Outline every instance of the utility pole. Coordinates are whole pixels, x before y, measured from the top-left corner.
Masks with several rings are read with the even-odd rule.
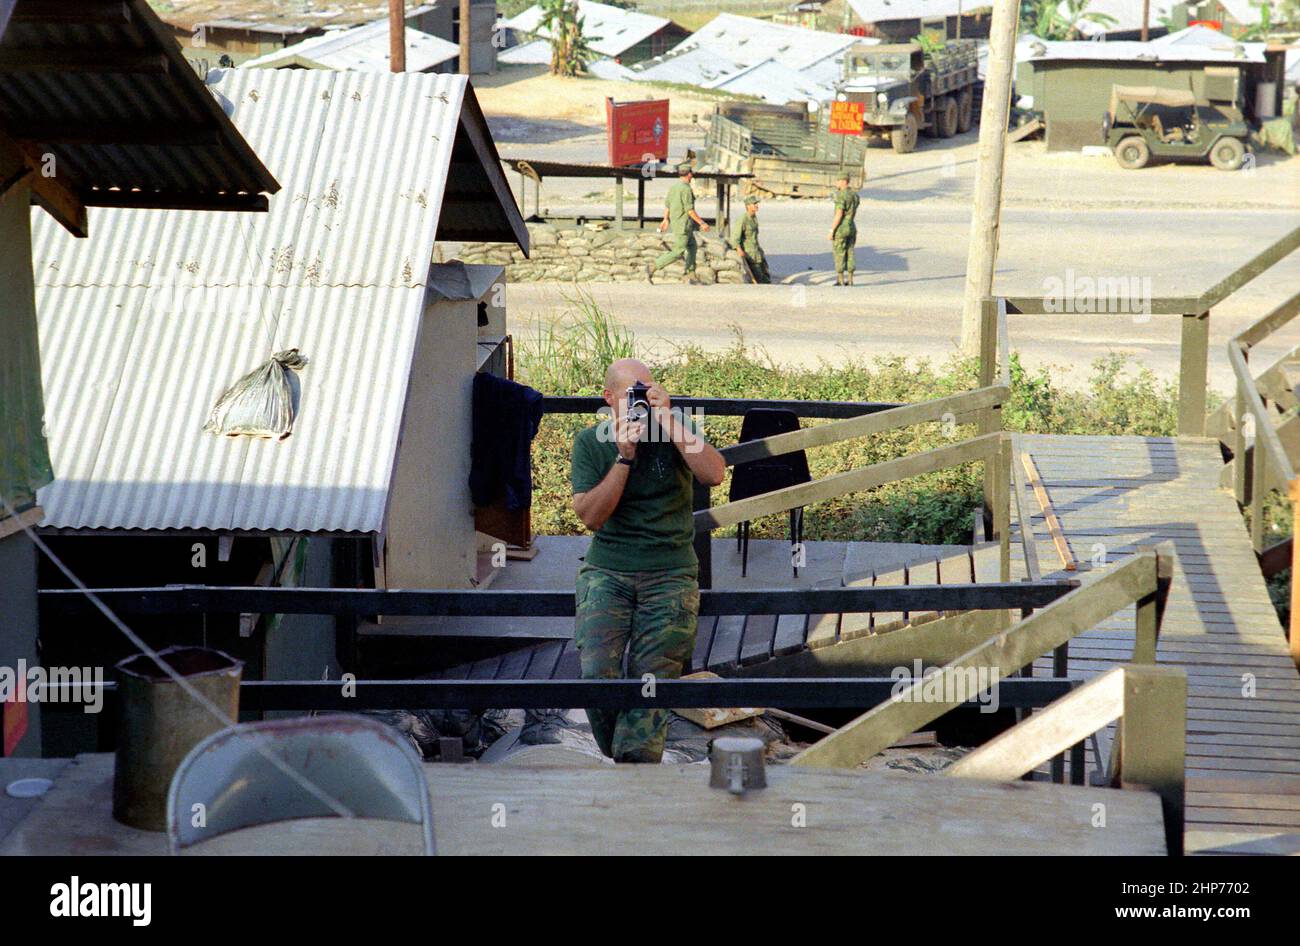
[[[471,68],[471,39],[472,27],[471,0],[460,0],[459,5],[459,73],[470,76]]]
[[[978,155],[969,241],[961,326],[961,350],[969,357],[980,352],[981,298],[991,295],[998,248],[1005,152],[1011,95],[1014,50],[1019,16],[1019,0],[994,0],[989,41],[989,54],[980,121]]]
[[[1150,7],[1150,0],[1143,0],[1143,8],[1141,29],[1140,38],[1143,43],[1149,41],[1149,28],[1148,30]]]
[[[405,23],[404,0],[389,0],[390,64],[390,70],[395,73],[405,72],[406,68],[405,57]]]

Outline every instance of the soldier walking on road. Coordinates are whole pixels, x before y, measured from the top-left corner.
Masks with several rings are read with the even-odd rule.
[[[855,217],[860,201],[857,192],[850,189],[849,176],[843,173],[837,180],[838,187],[834,200],[835,213],[829,235],[831,241],[837,278],[836,285],[852,286],[855,266],[855,250],[857,233]]]
[[[697,245],[695,235],[697,229],[707,232],[712,228],[700,218],[694,208],[695,200],[691,185],[693,170],[689,164],[680,164],[678,168],[679,180],[668,189],[664,216],[658,228],[660,232],[672,231],[673,237],[672,247],[647,266],[647,279],[652,283],[655,272],[664,268],[680,258],[684,258],[685,270],[684,283],[694,283]]]
[[[764,253],[759,243],[759,226],[757,218],[759,199],[752,195],[745,198],[744,203],[746,213],[740,218],[733,229],[732,242],[734,247],[756,283],[768,284],[772,281]]]

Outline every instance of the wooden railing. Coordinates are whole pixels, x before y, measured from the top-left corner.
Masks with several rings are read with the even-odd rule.
[[[1123,678],[1103,674],[1042,713],[977,750],[950,774],[960,776],[1014,779],[1038,767],[1123,716],[1124,721],[1110,750],[1107,780],[1140,783],[1162,794],[1171,853],[1181,852],[1183,804],[1186,680],[1180,671],[1160,672],[1154,667],[1158,640],[1173,572],[1172,549],[1148,549],[1106,569],[1096,580],[1080,587],[937,669],[934,677],[915,680],[892,697],[793,757],[794,765],[854,768],[962,703],[970,693],[972,675],[985,671],[981,689],[1015,673],[1121,610],[1136,603],[1135,645]]]
[[[1178,434],[1182,436],[1205,436],[1208,368],[1209,324],[1211,310],[1243,286],[1300,248],[1300,227],[1297,227],[1213,286],[1196,296],[1158,297],[1143,301],[1143,312],[1154,315],[1177,314],[1182,316],[1179,386]],[[983,302],[981,322],[981,384],[992,383],[997,350],[999,298],[988,298]],[[1008,312],[1028,314],[1047,314],[1057,311],[1060,300],[1046,297],[1013,295],[1001,298]],[[1267,319],[1257,324],[1261,338],[1278,326],[1265,326]],[[1270,317],[1287,320],[1286,316],[1273,313]],[[1247,347],[1260,339],[1246,338]]]
[[[1250,351],[1300,314],[1300,292],[1228,341],[1228,358],[1236,380],[1235,414],[1228,423],[1233,453],[1233,490],[1238,503],[1249,508],[1251,541],[1257,554],[1265,552],[1266,521],[1266,500],[1274,489],[1284,490],[1292,506],[1292,527],[1291,558],[1292,580],[1289,631],[1289,645],[1292,658],[1300,668],[1300,590],[1295,579],[1300,575],[1300,544],[1294,540],[1300,533],[1300,480],[1273,421],[1283,416],[1267,406],[1258,381],[1251,373],[1249,363]]]
[[[1000,580],[1009,581],[1011,446],[1009,435],[1001,432],[1001,406],[1010,396],[1006,385],[987,385],[972,391],[920,403],[901,406],[726,447],[721,452],[728,466],[932,422],[954,424],[976,421],[982,430],[981,435],[927,451],[850,470],[805,483],[712,507],[701,503],[698,491],[695,518],[698,552],[701,546],[707,547],[712,530],[767,515],[779,513],[902,480],[979,461],[985,464],[985,509],[992,513],[993,538],[1002,545]]]

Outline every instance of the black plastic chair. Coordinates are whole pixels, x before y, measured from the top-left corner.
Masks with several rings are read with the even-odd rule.
[[[760,459],[738,464],[733,469],[729,498],[730,502],[811,481],[806,454],[803,450],[778,456]],[[792,411],[786,409],[752,408],[744,414],[739,441],[745,442],[800,429],[798,416]],[[790,532],[792,548],[802,542],[803,522],[803,507],[790,510]],[[750,525],[748,520],[741,523],[738,532],[738,549],[742,556],[742,577],[746,576]],[[798,577],[798,565],[794,564],[794,577]]]

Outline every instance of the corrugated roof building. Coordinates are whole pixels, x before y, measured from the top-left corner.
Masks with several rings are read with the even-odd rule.
[[[434,241],[470,235],[527,244],[527,237],[477,106],[462,77],[291,70],[223,70],[209,82],[210,91],[285,186],[258,218],[187,211],[101,211],[94,220],[99,239],[78,243],[48,221],[35,219],[33,254],[54,480],[40,492],[47,527],[78,530],[196,530],[214,532],[385,532],[414,357],[427,307]],[[216,398],[235,380],[284,348],[299,348],[310,364],[297,376],[299,407],[292,435],[281,441],[218,437],[201,429]]]
[[[605,57],[629,64],[662,54],[673,44],[687,35],[687,31],[665,18],[587,0],[578,0],[578,10],[583,32],[592,50]],[[499,20],[496,28],[508,31],[521,41],[530,38],[549,39],[549,30],[542,25],[543,11],[541,5],[534,5],[511,18]]]
[[[380,20],[360,26],[328,32],[242,63],[243,68],[307,68],[373,72],[390,72],[390,31],[387,21]],[[459,53],[458,45],[441,38],[408,27],[405,31],[405,65],[408,72],[454,71]]]

